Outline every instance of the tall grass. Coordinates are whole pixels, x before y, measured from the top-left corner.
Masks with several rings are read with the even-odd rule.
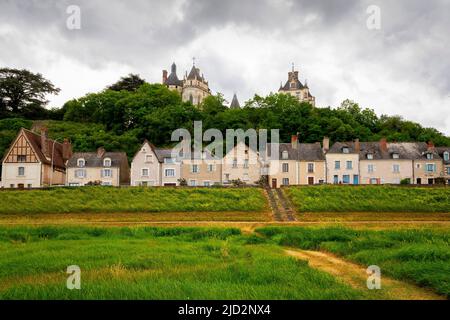
[[[324,250],[332,252],[364,265],[378,265],[384,273],[401,280],[410,280],[420,285],[435,289],[438,293],[450,296],[450,235],[444,231],[420,230],[385,230],[381,231],[357,230],[339,227],[319,228],[291,228],[272,227],[259,229],[256,231],[280,245],[296,247],[311,250]]]
[[[370,298],[368,293],[351,288],[325,273],[309,268],[306,263],[286,256],[279,247],[265,244],[242,245],[246,238],[238,229],[170,228],[70,228],[43,227],[39,228],[0,228],[0,299],[347,299]],[[78,265],[81,269],[81,290],[67,290],[66,285],[67,275],[65,271],[68,265]]]
[[[231,211],[263,211],[266,207],[266,201],[261,189],[253,188],[242,188],[238,189],[224,188],[199,189],[183,188],[121,188],[99,187],[86,187],[82,188],[58,188],[46,190],[18,191],[0,191],[0,214],[29,213],[68,213],[99,212],[103,213],[114,212],[185,212],[189,211],[208,212]]]
[[[450,188],[399,187],[389,186],[361,186],[357,187],[347,186],[318,186],[316,187],[292,187],[285,189],[288,195],[298,210],[305,212],[450,212]]]

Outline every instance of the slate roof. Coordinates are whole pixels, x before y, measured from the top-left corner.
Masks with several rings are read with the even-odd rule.
[[[344,147],[346,147],[349,149],[349,153],[357,153],[354,148],[354,142],[337,142],[335,143],[334,143],[328,152],[329,153],[337,153],[341,154]]]
[[[447,161],[445,161],[444,156],[444,152],[448,152],[450,155],[450,147],[437,147],[436,150],[441,158],[444,159],[444,163],[447,165],[450,164],[450,159]]]
[[[187,78],[187,80],[194,80],[196,79],[202,81],[204,80],[202,76],[200,74],[200,69],[193,66]]]
[[[292,143],[279,143],[279,151],[278,160],[295,160],[306,161],[325,160],[324,155],[320,143],[299,143],[297,149],[293,148]],[[267,147],[267,151],[269,159],[273,159],[271,153],[271,148],[272,144],[268,142]],[[282,156],[284,151],[288,151],[288,159],[283,159]]]
[[[53,150],[53,146],[54,140],[47,138],[47,148],[50,154],[50,158],[48,160],[42,151],[41,139],[41,135],[26,129],[22,128],[24,134],[30,143],[36,154],[36,155],[41,162],[47,164],[51,165],[51,156]],[[55,142],[54,149],[53,158],[54,156],[53,162],[53,166],[64,169],[65,167],[63,156],[63,146],[60,142]]]
[[[85,159],[85,167],[89,167],[94,168],[103,167],[103,161],[106,157],[111,159],[111,167],[121,167],[122,162],[128,161],[127,156],[125,152],[105,152],[103,156],[101,157],[98,156],[97,152],[75,152],[69,160],[67,164],[67,168],[73,168],[78,167],[77,160],[81,158]]]
[[[179,79],[176,72],[176,65],[174,62],[171,67],[171,72],[166,81],[165,84],[168,85],[183,86],[183,81],[179,80]]]
[[[240,105],[238,100],[236,94],[234,94],[232,101],[230,105],[230,109],[240,109]]]

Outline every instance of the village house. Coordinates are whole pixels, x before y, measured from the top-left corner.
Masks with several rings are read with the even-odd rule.
[[[256,184],[261,179],[262,173],[262,165],[259,157],[259,153],[245,144],[244,142],[240,141],[228,152],[224,155],[222,163],[222,183],[226,185],[231,183],[232,181],[239,180],[247,184],[252,185]]]
[[[423,142],[413,143],[413,144],[416,149],[415,152],[415,157],[413,163],[414,164],[413,179],[414,183],[419,185],[422,184],[435,184],[437,178],[443,177],[444,174],[443,169],[443,161],[433,143],[429,142],[428,144]]]
[[[222,163],[221,159],[217,159],[207,150],[198,155],[194,153],[191,154],[191,159],[183,159],[181,167],[181,178],[185,180],[189,186],[203,186],[207,187],[222,184]]]
[[[356,185],[360,183],[359,174],[359,160],[360,144],[359,140],[352,142],[335,142],[326,155],[326,163],[327,183],[338,184],[349,184]]]
[[[131,165],[131,186],[178,186],[181,178],[181,161],[172,155],[172,149],[158,149],[146,140],[133,158]]]
[[[291,143],[280,143],[276,144],[278,148],[278,154],[272,154],[272,149],[276,145],[273,143],[267,144],[267,159],[269,164],[268,171],[268,183],[273,188],[278,188],[282,186],[297,185],[299,184],[299,164],[298,160],[299,156],[299,145],[297,135],[291,137]]]
[[[314,143],[303,143],[299,144],[299,154],[298,158],[299,162],[299,185],[305,185],[324,184],[326,181],[326,168],[325,155],[321,146],[319,142]],[[327,139],[325,138],[325,144]]]
[[[414,144],[406,143],[387,143],[386,139],[382,139],[378,142],[362,142],[360,152],[360,170],[361,184],[400,184],[402,180],[413,182],[413,160],[415,157],[415,148]]]
[[[67,168],[66,185],[71,186],[99,185],[108,186],[117,186],[129,184],[130,178],[130,172],[126,153],[122,152],[106,152],[104,148],[102,147],[95,152],[82,152],[74,153],[67,163]]]
[[[443,160],[443,173],[442,177],[445,179],[446,183],[446,184],[450,185],[450,147],[438,147],[436,149],[439,155]]]
[[[62,143],[56,141],[48,138],[48,131],[45,127],[41,129],[40,135],[27,129],[22,128],[6,153],[2,161],[2,184],[4,188],[35,188],[56,185],[64,185],[66,174],[66,161],[71,157],[72,153],[71,145],[67,139]]]

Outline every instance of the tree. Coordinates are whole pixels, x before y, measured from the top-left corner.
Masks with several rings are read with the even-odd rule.
[[[108,89],[115,91],[121,91],[123,90],[132,92],[136,91],[139,87],[143,85],[145,82],[139,75],[134,74],[130,74],[127,76],[123,77],[118,81],[107,88]]]
[[[38,109],[46,110],[44,108],[48,102],[45,98],[47,94],[58,94],[60,89],[55,87],[51,82],[38,73],[36,74],[24,69],[23,70],[4,68],[0,68],[0,115],[7,115],[11,113],[19,116],[24,109],[28,110],[33,109],[35,114],[37,108]]]

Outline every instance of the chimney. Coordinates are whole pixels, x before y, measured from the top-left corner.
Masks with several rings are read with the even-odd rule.
[[[296,135],[292,135],[291,138],[291,145],[293,149],[297,149],[298,147],[298,136]]]
[[[42,127],[41,128],[41,150],[45,157],[50,158],[50,153],[48,145],[48,129],[44,126]]]
[[[65,161],[69,160],[73,153],[72,150],[72,146],[68,139],[66,138],[63,143],[63,160]]]
[[[386,138],[382,138],[379,143],[380,143],[380,148],[382,152],[388,152],[387,142]]]
[[[355,139],[354,144],[356,154],[357,153],[359,153],[361,148],[360,147],[360,143],[359,139]]]
[[[99,147],[97,150],[97,156],[98,158],[102,158],[104,155],[106,151],[105,151],[104,147]]]
[[[329,151],[330,147],[330,141],[329,137],[326,137],[326,135],[323,139],[323,152],[325,153]]]
[[[435,146],[433,142],[431,141],[430,140],[427,144],[427,147],[428,151],[433,151],[435,148]]]
[[[168,74],[167,70],[163,70],[162,73],[163,74],[162,77],[162,83],[165,84],[167,80],[168,76]]]

